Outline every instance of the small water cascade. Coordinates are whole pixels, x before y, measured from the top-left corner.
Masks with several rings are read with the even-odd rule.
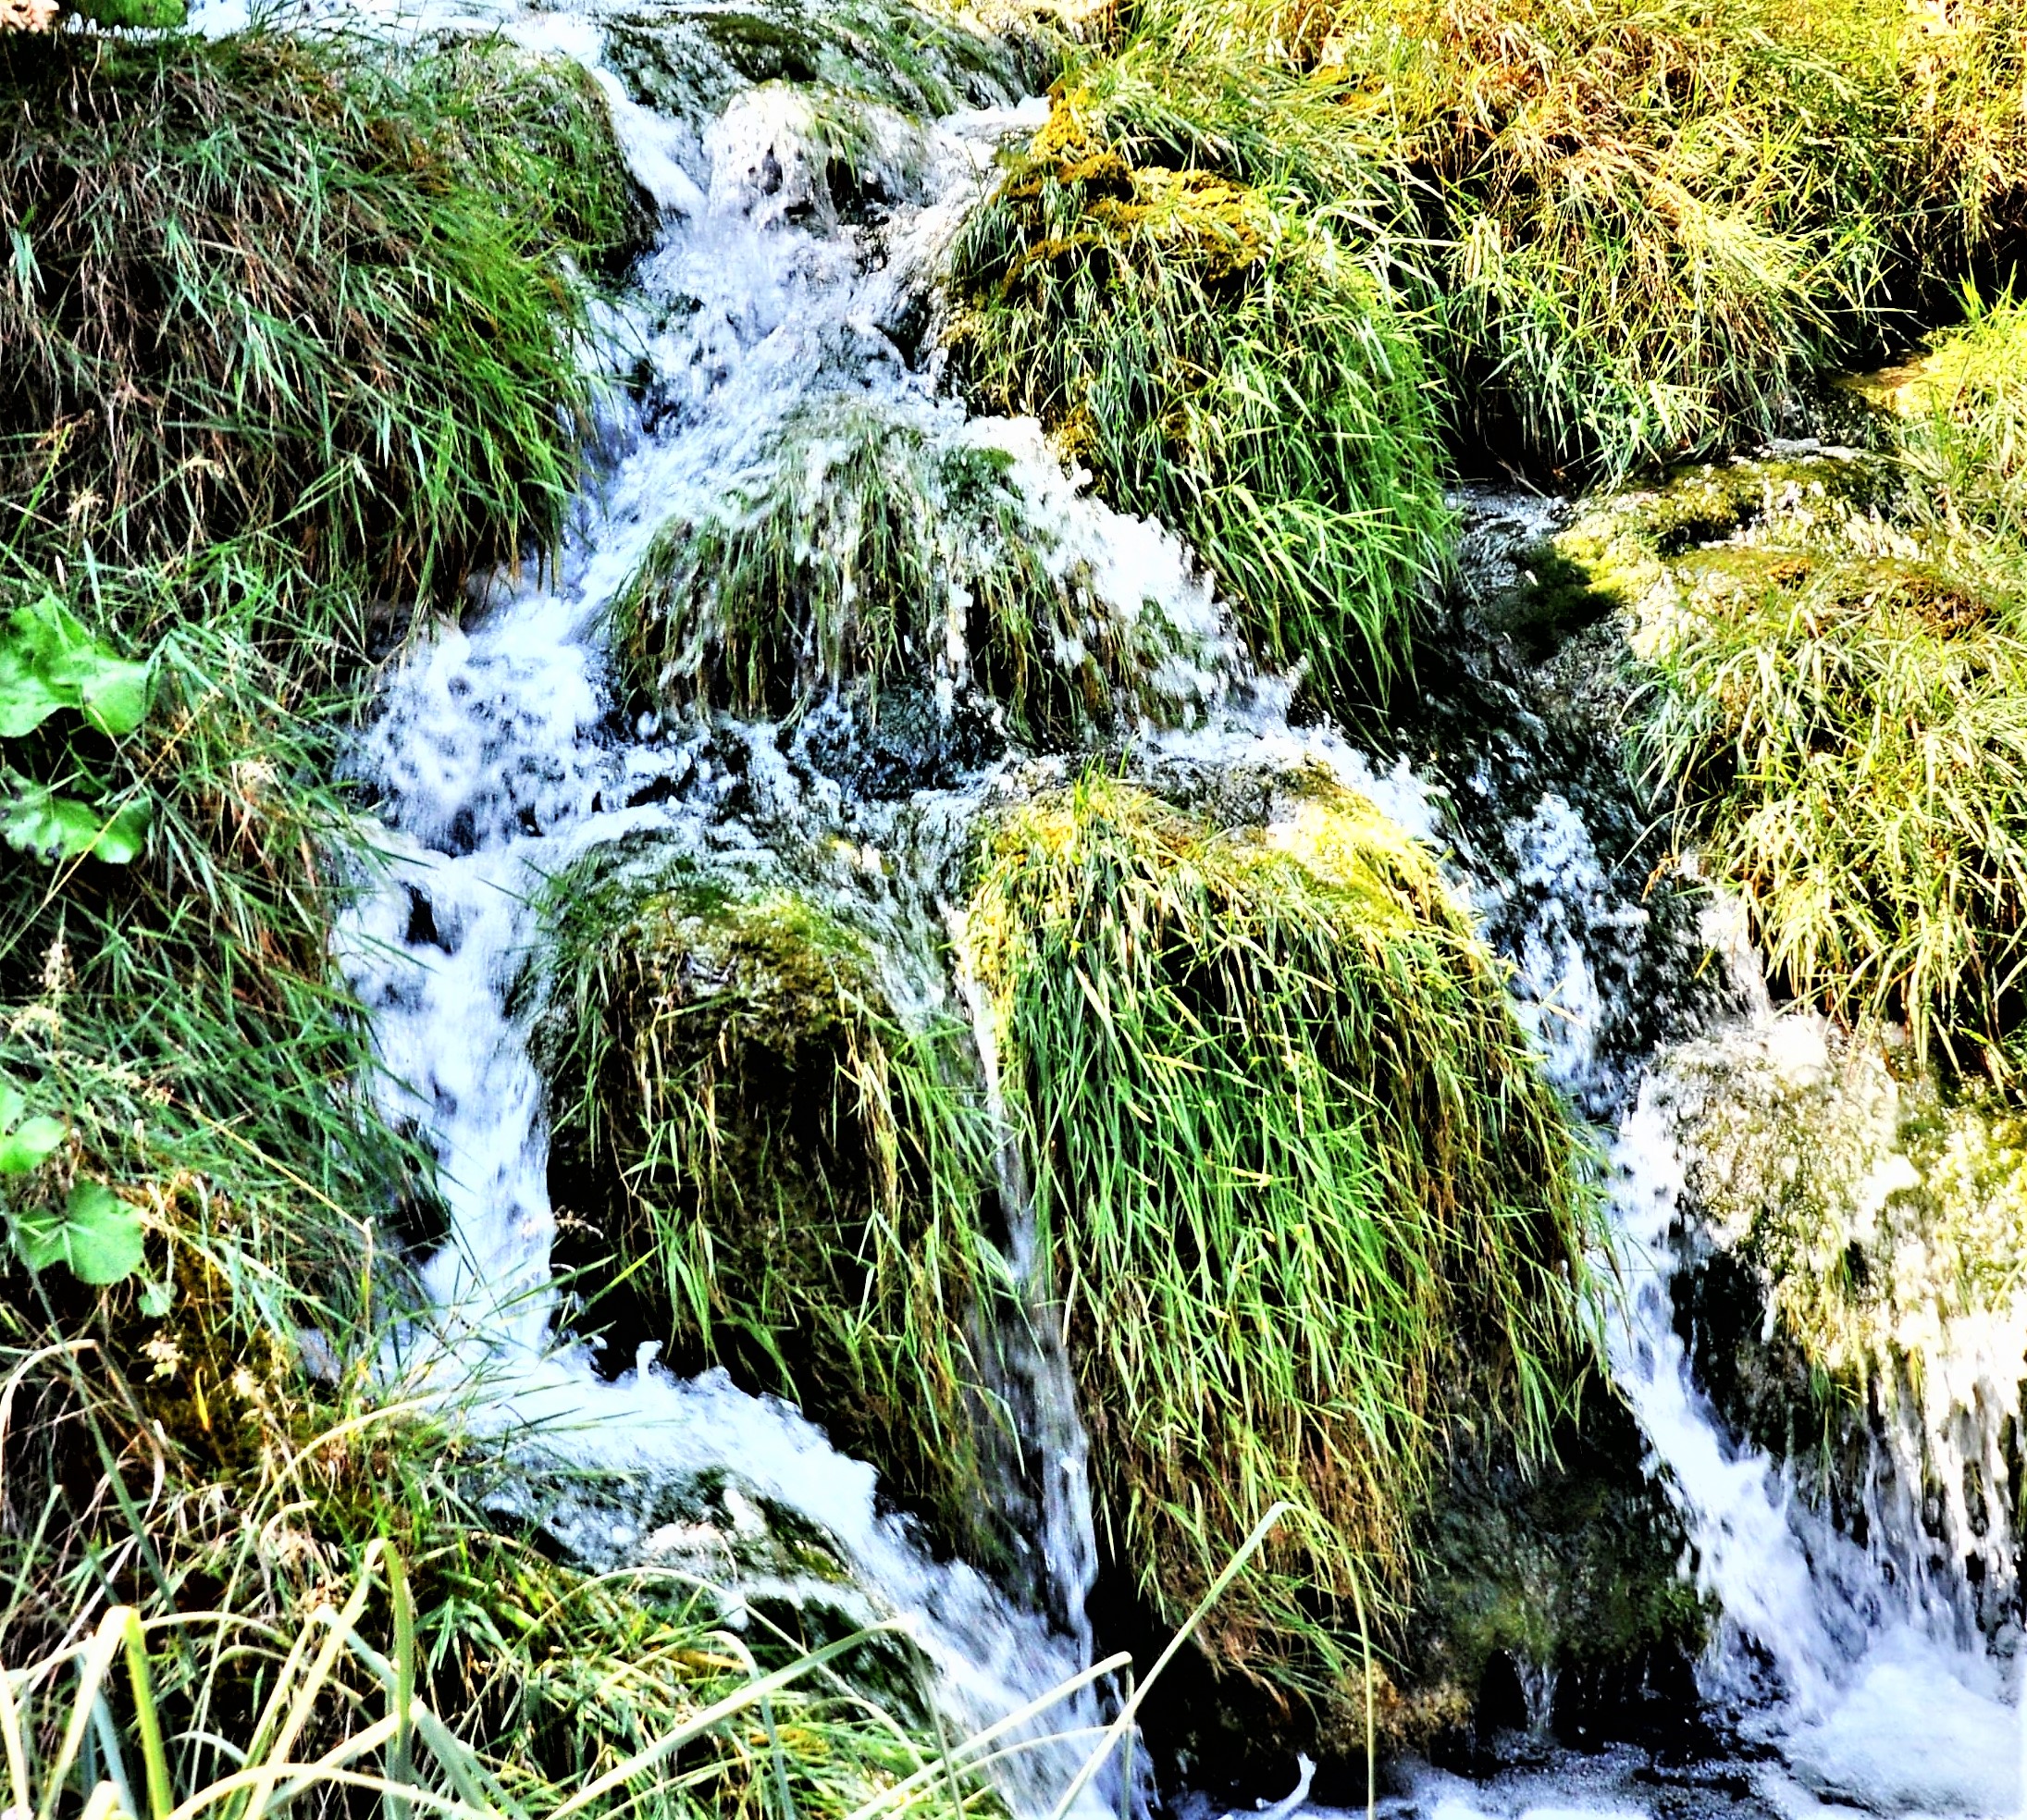
[[[1740,1060],[1812,1084],[1832,1068],[1824,1026],[1806,1012],[1775,1012],[1735,901],[1706,898],[1693,933],[1654,905],[1638,867],[1619,877],[1601,861],[1585,813],[1626,826],[1611,787],[1588,795],[1580,758],[1542,765],[1543,701],[1556,691],[1538,678],[1490,687],[1480,675],[1454,693],[1467,713],[1507,690],[1490,730],[1456,742],[1477,757],[1461,785],[1441,786],[1464,885],[1516,968],[1515,996],[1558,1080],[1609,1133],[1611,1220],[1622,1281],[1607,1327],[1612,1376],[1638,1416],[1655,1471],[1685,1521],[1698,1580],[1722,1615],[1698,1678],[1712,1715],[1745,1752],[1758,1797],[1786,1814],[1844,1801],[1875,1813],[2011,1815],[2027,1804],[2027,1707],[2004,1654],[2017,1646],[2015,1531],[2006,1514],[1963,1488],[2007,1483],[2001,1437],[2018,1404],[2027,1319],[1982,1317],[1932,1324],[1930,1374],[1870,1443],[1856,1525],[1843,1529],[1800,1495],[1792,1470],[1731,1431],[1699,1385],[1696,1359],[1678,1330],[1677,1278],[1709,1239],[1692,1186],[1697,1126],[1683,1112],[1699,1089],[1722,1097],[1741,1093]],[[1466,494],[1466,554],[1483,575],[1552,521],[1553,502]],[[1553,1791],[1553,1770],[1518,1773],[1500,1801],[1463,1796],[1451,1777],[1425,1778],[1420,1795],[1437,1813],[1530,1812]],[[1913,1167],[1884,1140],[1860,1192],[1877,1203],[1914,1182]],[[1629,1789],[1608,1776],[1572,1772],[1565,1796],[1588,1810],[1619,1811]],[[1531,1730],[1540,1731],[1541,1670],[1523,1665]]]
[[[435,1147],[447,1231],[423,1271],[435,1316],[389,1344],[389,1375],[451,1401],[522,1457],[621,1475],[644,1487],[723,1480],[735,1531],[772,1504],[817,1526],[849,1567],[865,1616],[908,1616],[956,1722],[984,1727],[1081,1674],[1091,1659],[1084,1601],[1096,1570],[1083,1434],[1003,1107],[989,1016],[933,963],[966,833],[1007,770],[981,767],[896,798],[858,795],[807,758],[826,724],[672,726],[620,709],[600,615],[664,523],[709,506],[772,457],[791,413],[815,400],[877,405],[936,440],[997,450],[1028,505],[1044,555],[1122,621],[1154,619],[1167,655],[1148,672],[1193,724],[1143,739],[1137,761],[1157,779],[1321,763],[1455,856],[1456,885],[1517,968],[1516,997],[1561,1084],[1607,1131],[1625,1292],[1610,1324],[1611,1364],[1693,1541],[1698,1579],[1724,1611],[1704,1690],[1750,1758],[1761,1801],[1798,1813],[1818,1796],[1885,1812],[2001,1815],[2027,1801],[2027,1739],[2004,1665],[1963,1616],[1957,1563],[1927,1570],[1913,1452],[1874,1476],[1863,1547],[1804,1505],[1776,1462],[1726,1432],[1677,1331],[1674,1285],[1695,1221],[1667,1059],[1684,1041],[1788,1042],[1736,939],[1695,930],[1616,859],[1638,815],[1596,784],[1604,761],[1539,762],[1568,731],[1505,682],[1454,697],[1455,725],[1415,728],[1377,759],[1328,732],[1290,730],[1275,687],[1251,676],[1204,578],[1173,536],[1092,502],[1028,425],[971,421],[901,349],[940,245],[989,177],[993,147],[1040,117],[1014,101],[925,127],[890,120],[867,153],[887,199],[876,237],[839,221],[792,96],[747,87],[700,122],[651,107],[610,63],[598,14],[470,6],[404,17],[400,29],[484,26],[583,62],[606,91],[635,171],[661,211],[663,230],[603,323],[608,363],[640,377],[613,392],[594,472],[551,573],[495,580],[462,625],[439,625],[391,669],[354,764],[385,824],[386,870],[342,935],[343,956],[387,1066],[386,1109]],[[929,1553],[881,1503],[873,1474],[784,1403],[741,1392],[722,1373],[678,1379],[647,1351],[614,1375],[572,1332],[552,1274],[545,1083],[529,1049],[530,983],[539,972],[541,886],[587,852],[642,839],[699,855],[719,870],[829,892],[878,929],[896,1002],[967,1016],[999,1130],[998,1186],[1028,1321],[999,1336],[1000,1391],[1022,1431],[1008,1495],[1031,1499],[1038,1564],[1021,1598]],[[651,1492],[538,1513],[587,1559],[653,1562],[690,1541]],[[1017,1814],[1050,1811],[1102,1710],[1088,1687],[1035,1723],[1002,1785]],[[1584,1807],[1591,1799],[1549,1770],[1504,1801],[1431,1780],[1409,1800],[1431,1814]],[[1550,1730],[1559,1683],[1546,1663],[1525,1684],[1532,1728]],[[1510,500],[1486,561],[1538,526],[1542,507]],[[1990,1576],[2007,1573],[2004,1514],[1984,1511]],[[1959,1458],[1995,1444],[1988,1420],[1950,1441]],[[962,679],[959,650],[929,662],[940,688]],[[1950,1534],[1976,1527],[1958,1474]],[[2004,1378],[2004,1346],[1969,1368],[1971,1380]],[[1712,947],[1740,963],[1715,987],[1702,960]],[[211,27],[234,24],[229,0],[199,15]],[[1042,761],[1026,782],[1069,774],[1069,762]],[[1499,513],[1468,500],[1476,537]],[[1094,1815],[1116,1799],[1101,1783],[1084,1802]]]

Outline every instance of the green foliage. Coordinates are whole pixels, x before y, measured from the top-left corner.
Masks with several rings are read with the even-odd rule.
[[[988,221],[1012,208],[1030,221],[1019,249],[1053,270],[1090,257],[1112,237],[1086,198],[1123,180],[1104,160],[1123,161],[1134,186],[1241,184],[1336,239],[1406,302],[1426,364],[1442,377],[1459,439],[1548,467],[1622,477],[1636,466],[1729,445],[1793,419],[1814,375],[1846,365],[1904,331],[1908,312],[1947,308],[1947,286],[1975,262],[2008,266],[2027,230],[2027,118],[2018,103],[2027,66],[2027,21],[2010,0],[1969,0],[1942,13],[1889,0],[1390,0],[1347,7],[1243,0],[1151,0],[1123,12],[1104,48],[1077,61],[1060,86],[1052,123],[1011,169]],[[1053,163],[1058,181],[1035,205],[1023,198]],[[996,221],[985,230],[995,252],[1009,239]],[[1394,417],[1403,441],[1421,418]]]
[[[93,550],[102,560],[166,557],[268,526],[326,569],[361,559],[387,581],[422,588],[551,535],[575,479],[586,385],[577,356],[585,292],[559,259],[609,252],[629,215],[631,190],[599,99],[585,87],[503,46],[458,43],[409,61],[340,41],[253,31],[228,38],[130,40],[80,32],[0,38],[0,222],[10,248],[0,303],[0,538],[39,563]]]
[[[1849,1019],[1905,1018],[1919,1046],[1999,1036],[2012,1022],[2027,954],[2027,645],[1996,612],[1989,584],[1928,563],[1819,556],[1705,582],[1654,656],[1653,696],[1641,737],[1648,764],[1668,785],[1712,871],[1744,890],[1769,961],[1802,995]]]
[[[1050,531],[1032,523],[1003,451],[940,439],[874,407],[854,402],[799,411],[762,468],[743,477],[708,516],[669,523],[612,604],[612,625],[629,675],[664,708],[791,717],[838,693],[877,716],[881,697],[940,683],[954,693],[976,686],[1004,704],[1015,726],[1032,738],[1066,737],[1131,716],[1164,717],[1148,680],[1165,652],[1165,625],[1151,608],[1123,625],[1094,599],[1085,577],[1052,556]]]
[[[596,864],[561,876],[550,891],[559,945],[551,990],[554,1196],[569,1219],[558,1259],[598,1284],[594,1315],[624,1317],[628,1302],[682,1369],[723,1362],[744,1384],[790,1396],[847,1451],[874,1461],[888,1489],[974,1552],[990,1551],[992,1518],[979,1490],[974,1307],[998,1278],[977,1225],[987,1161],[982,1113],[965,1074],[961,1031],[946,1023],[906,1024],[891,1008],[864,937],[805,899],[785,891],[734,892],[686,871],[599,873]]]
[[[967,925],[971,962],[994,997],[1010,1104],[1032,1155],[1036,1217],[1053,1267],[1090,1431],[1101,1537],[1162,1620],[1186,1613],[1263,1512],[1283,1499],[1298,1513],[1214,1612],[1201,1640],[1217,1664],[1316,1693],[1346,1679],[1360,1601],[1378,1611],[1403,1584],[1412,1528],[1439,1460],[1441,1412],[1464,1404],[1529,1448],[1539,1446],[1585,1343],[1594,1203],[1564,1113],[1512,1017],[1500,972],[1449,900],[1429,855],[1360,798],[1320,781],[1295,789],[1264,828],[1219,828],[1173,811],[1131,786],[1095,776],[1013,811],[989,837]]]
[[[16,1249],[31,1269],[40,1270],[62,1261],[81,1283],[103,1286],[120,1282],[142,1269],[144,1252],[142,1220],[137,1210],[101,1182],[76,1183],[60,1209],[15,1210],[10,1215]]]
[[[67,0],[73,11],[101,26],[133,29],[167,30],[183,25],[187,17],[187,0]]]
[[[132,734],[148,710],[149,666],[119,659],[91,636],[57,597],[47,595],[12,613],[0,645],[0,740],[21,740],[61,709],[77,710],[92,730],[112,737]],[[128,865],[141,853],[152,816],[152,808],[144,794],[116,801],[103,793],[92,804],[58,794],[47,785],[31,780],[8,765],[0,768],[0,841],[48,861],[72,861],[88,857],[108,864]],[[60,757],[66,773],[92,778],[93,767],[68,746]]]
[[[969,387],[991,407],[1039,416],[1122,509],[1158,516],[1190,539],[1235,601],[1257,654],[1277,664],[1304,660],[1327,694],[1399,669],[1423,588],[1438,568],[1448,522],[1436,473],[1435,418],[1417,341],[1390,296],[1329,212],[1205,171],[1131,161],[1072,91],[988,202],[970,217],[952,255],[953,279],[962,307],[952,332]]]

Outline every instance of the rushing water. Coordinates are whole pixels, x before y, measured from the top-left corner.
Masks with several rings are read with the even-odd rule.
[[[2022,1804],[2021,1728],[2001,1661],[1964,1614],[1957,1563],[1910,1569],[1917,1512],[1882,1492],[1862,1549],[1800,1505],[1775,1462],[1730,1437],[1699,1388],[1669,1289],[1694,1226],[1670,1058],[1687,1039],[1787,1051],[1821,1038],[1774,1017],[1737,942],[1729,982],[1713,989],[1705,936],[1646,891],[1632,858],[1638,815],[1614,795],[1592,725],[1548,713],[1525,675],[1478,675],[1378,762],[1325,732],[1291,731],[1273,688],[1252,678],[1205,581],[1171,535],[1092,502],[1028,425],[967,420],[904,333],[953,225],[988,180],[994,145],[1039,116],[1008,103],[929,126],[886,118],[858,177],[883,200],[875,229],[838,220],[806,111],[778,85],[740,90],[708,115],[657,112],[608,62],[610,20],[594,11],[500,8],[405,19],[403,28],[478,23],[585,62],[607,92],[634,169],[662,212],[662,231],[603,324],[604,355],[632,381],[613,390],[593,475],[551,573],[495,583],[461,625],[442,625],[392,667],[354,768],[377,797],[389,856],[385,875],[343,933],[342,950],[388,1071],[387,1108],[437,1151],[449,1232],[424,1269],[435,1318],[391,1343],[388,1368],[452,1398],[524,1458],[599,1469],[636,1488],[543,1508],[559,1538],[593,1560],[691,1559],[696,1513],[657,1488],[719,1485],[716,1542],[764,1531],[768,1506],[814,1524],[849,1568],[865,1616],[906,1616],[957,1721],[984,1727],[1079,1674],[1091,1655],[1083,1606],[1096,1565],[1077,1404],[1029,1236],[1020,1157],[1003,1145],[999,1185],[1034,1321],[999,1348],[1026,1449],[1006,1494],[1030,1502],[1036,1558],[1011,1591],[927,1555],[906,1523],[882,1512],[871,1467],[839,1455],[795,1410],[711,1374],[685,1381],[643,1356],[614,1376],[575,1339],[551,1275],[545,1087],[528,1048],[542,883],[594,848],[640,840],[704,856],[717,870],[828,893],[880,931],[896,1004],[976,1012],[934,959],[966,832],[997,789],[1067,774],[1067,761],[984,768],[933,789],[865,798],[824,774],[803,727],[670,728],[621,718],[604,649],[600,612],[670,517],[706,511],[772,457],[792,412],[826,399],[896,413],[932,440],[1000,449],[1047,561],[1084,576],[1097,610],[1162,627],[1164,687],[1192,730],[1144,739],[1139,762],[1182,779],[1321,761],[1453,854],[1455,882],[1518,966],[1518,1000],[1563,1085],[1615,1136],[1613,1196],[1625,1288],[1610,1327],[1611,1363],[1694,1544],[1697,1576],[1724,1609],[1703,1690],[1740,1757],[1689,1777],[1681,1801],[1638,1752],[1581,1763],[1550,1756],[1488,1786],[1428,1774],[1392,1802],[1403,1814],[1808,1811],[1821,1799],[1896,1814],[2008,1814]],[[1017,1810],[1045,1813],[1080,1760],[1101,1708],[1087,1687],[1034,1724],[1005,1785]],[[1471,500],[1473,562],[1494,568],[1552,507]],[[1523,1664],[1538,1733],[1553,1719],[1553,1665]],[[2009,1575],[2005,1514],[1987,1550],[1989,1575]],[[974,1016],[987,1088],[996,1082],[987,1019]],[[1979,1369],[1996,1383],[2008,1367],[2003,1347]],[[1954,1445],[1993,1444],[1990,1422]]]

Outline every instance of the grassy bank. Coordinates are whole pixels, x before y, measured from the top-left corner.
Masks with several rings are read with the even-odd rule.
[[[260,31],[222,40],[0,37],[0,209],[13,247],[0,307],[0,1661],[9,1677],[0,1731],[9,1797],[37,1813],[162,1814],[180,1801],[382,1813],[845,1815],[876,1801],[948,1811],[979,1800],[972,1784],[925,1766],[913,1696],[864,1699],[858,1643],[814,1660],[799,1633],[727,1625],[728,1599],[672,1570],[599,1575],[564,1566],[529,1515],[572,1491],[513,1474],[522,1518],[499,1513],[499,1462],[462,1445],[453,1418],[397,1400],[376,1368],[388,1322],[416,1306],[404,1212],[432,1195],[429,1159],[374,1112],[370,1046],[330,961],[333,916],[373,863],[358,806],[333,779],[376,643],[478,563],[541,551],[575,481],[586,389],[577,355],[592,274],[637,235],[636,203],[600,99],[579,73],[494,44],[441,42],[414,54]],[[879,1679],[893,1688],[894,1642],[871,1640]]]
[[[405,60],[363,44],[258,31],[218,40],[0,35],[0,101],[7,144],[0,217],[14,250],[0,297],[0,472],[10,510],[0,534],[19,562],[171,560],[266,528],[319,574],[360,564],[372,584],[412,594],[550,537],[575,477],[587,390],[577,356],[586,293],[561,257],[596,266],[639,232],[632,185],[587,80],[572,68],[467,40]]]
[[[1805,421],[1821,381],[1954,316],[1959,277],[2011,271],[2027,223],[2027,118],[2018,105],[2027,33],[2016,7],[1971,3],[1938,16],[1884,0],[1465,4],[1444,0],[1287,9],[1242,0],[1149,0],[1117,11],[1065,60],[1047,125],[1017,155],[955,253],[953,344],[973,393],[995,406],[1035,412],[1122,504],[1162,513],[1197,542],[1268,659],[1307,658],[1327,693],[1398,672],[1411,641],[1418,589],[1442,560],[1439,440],[1474,467],[1502,461],[1539,475],[1607,480]]]

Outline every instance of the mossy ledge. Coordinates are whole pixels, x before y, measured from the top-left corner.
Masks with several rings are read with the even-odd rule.
[[[1292,781],[1263,826],[1219,828],[1115,778],[1092,776],[1011,811],[986,836],[967,922],[968,960],[992,996],[1009,1105],[1032,1159],[1038,1232],[1053,1269],[1091,1438],[1102,1548],[1163,1624],[1180,1623],[1270,1504],[1286,1498],[1297,1511],[1221,1600],[1196,1640],[1217,1667],[1314,1703],[1311,1722],[1341,1747],[1360,1736],[1360,1635],[1383,1643],[1409,1578],[1413,1527],[1442,1459],[1442,1412],[1470,1399],[1526,1451],[1540,1447],[1587,1344],[1595,1206],[1583,1153],[1510,1011],[1501,973],[1449,899],[1429,854],[1358,795],[1319,778]]]

